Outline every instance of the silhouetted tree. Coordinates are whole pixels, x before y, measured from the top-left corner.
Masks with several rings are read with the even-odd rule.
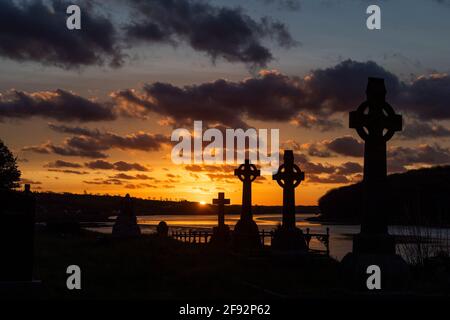
[[[21,174],[17,166],[16,159],[4,143],[0,139],[0,190],[10,190],[19,187],[19,183]]]

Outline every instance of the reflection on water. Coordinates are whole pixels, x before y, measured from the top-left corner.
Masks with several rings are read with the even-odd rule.
[[[311,233],[326,233],[326,228],[330,228],[330,255],[340,261],[345,255],[352,250],[352,235],[359,233],[360,229],[359,225],[329,225],[305,220],[316,215],[311,214],[297,215],[297,220],[296,225],[304,231],[308,227]],[[154,233],[156,225],[161,221],[165,221],[168,225],[171,231],[181,231],[185,229],[200,230],[206,230],[210,229],[217,224],[217,215],[153,215],[151,216],[138,216],[138,222],[144,234]],[[263,215],[254,215],[254,218],[260,230],[270,231],[274,229],[277,225],[281,223],[281,214],[265,214]],[[227,215],[225,221],[232,229],[239,219],[239,215]],[[406,227],[397,227],[393,226],[388,229],[390,233],[396,235],[405,235],[404,231]],[[312,239],[310,245],[312,249],[319,249],[323,250],[324,246],[317,239]],[[90,228],[88,229],[106,233],[111,233],[112,229],[112,225],[107,227]],[[441,235],[443,231],[448,238],[450,233],[450,229],[441,229],[438,231]]]

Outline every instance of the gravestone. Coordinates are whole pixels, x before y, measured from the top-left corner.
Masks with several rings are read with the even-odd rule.
[[[350,128],[354,128],[365,143],[364,150],[364,167],[361,232],[353,238],[353,252],[344,257],[342,264],[352,283],[358,287],[365,288],[367,276],[366,270],[369,265],[377,265],[381,268],[382,276],[386,288],[398,288],[406,281],[405,277],[408,272],[407,265],[400,256],[396,254],[394,237],[388,233],[388,219],[385,208],[383,207],[387,185],[387,170],[386,145],[396,132],[402,130],[402,116],[395,113],[393,109],[385,100],[386,91],[383,79],[375,78],[369,78],[366,92],[367,100],[360,105],[356,111],[350,112],[349,121]]]
[[[224,193],[220,192],[217,199],[213,199],[213,205],[217,205],[218,215],[218,226],[213,228],[213,234],[210,241],[211,244],[219,246],[223,246],[229,244],[231,238],[230,235],[230,231],[229,226],[225,224],[225,205],[230,204],[230,199],[226,199]]]
[[[157,234],[159,237],[166,238],[168,237],[168,234],[169,228],[166,222],[164,221],[160,221],[156,228]]]
[[[304,173],[294,162],[294,155],[292,150],[285,150],[284,155],[284,163],[279,168],[276,174],[273,175],[272,179],[276,181],[283,190],[282,224],[275,230],[272,242],[272,248],[276,250],[297,251],[305,252],[308,250],[303,233],[300,229],[296,227],[295,210],[295,189],[304,179]]]
[[[234,175],[238,177],[243,183],[242,203],[240,220],[237,222],[233,231],[232,240],[232,247],[234,251],[243,252],[251,252],[256,251],[262,248],[262,245],[257,224],[254,222],[252,212],[252,192],[251,184],[260,174],[260,170],[257,169],[255,165],[250,163],[250,162],[247,158],[244,164],[242,164],[234,171]]]
[[[137,223],[137,219],[134,211],[133,202],[129,194],[127,194],[124,199],[122,199],[120,210],[115,222],[112,232],[113,236],[118,237],[135,237],[140,235],[141,233],[140,229]]]
[[[0,269],[0,282],[31,282],[33,278],[34,242],[35,206],[35,198],[30,189],[30,185],[26,183],[24,192],[8,191],[10,190],[0,191],[2,202],[0,206],[0,252],[1,256]]]

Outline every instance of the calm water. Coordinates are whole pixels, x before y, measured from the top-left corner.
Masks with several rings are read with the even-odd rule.
[[[305,220],[316,215],[310,215],[297,215],[297,226],[305,232],[306,228],[309,228],[311,233],[326,233],[326,228],[330,228],[330,255],[340,261],[352,248],[352,235],[359,233],[360,227],[353,225],[342,225],[324,224]],[[156,225],[161,221],[165,221],[168,225],[171,231],[180,231],[188,229],[197,230],[210,230],[213,226],[217,225],[217,215],[153,215],[151,216],[138,216],[138,222],[144,234],[154,233]],[[393,226],[388,229],[391,234],[407,236],[408,235],[426,234],[441,239],[445,239],[448,243],[450,236],[450,229],[429,229],[397,226]],[[259,229],[267,231],[273,230],[281,221],[281,214],[265,214],[263,215],[254,215],[254,219],[258,225]],[[228,215],[225,220],[232,229],[239,219],[239,215]],[[108,226],[88,229],[110,234],[112,230],[112,224]],[[326,249],[317,239],[312,239],[310,245],[312,249]]]

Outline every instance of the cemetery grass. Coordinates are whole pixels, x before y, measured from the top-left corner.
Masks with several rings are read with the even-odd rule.
[[[142,299],[181,300],[200,299],[204,300],[227,299],[270,299],[321,296],[330,288],[340,286],[337,261],[327,257],[309,257],[307,263],[280,263],[278,259],[266,257],[243,258],[207,248],[205,245],[182,243],[170,238],[162,239],[154,235],[143,235],[138,239],[115,239],[108,235],[103,235],[83,230],[79,234],[65,235],[38,230],[36,234],[35,253],[35,278],[43,282],[41,299]],[[81,290],[68,290],[66,286],[67,275],[66,270],[69,265],[78,265],[81,269]]]
[[[344,299],[381,297],[390,298],[450,296],[450,259],[433,260],[424,266],[411,266],[412,276],[410,287],[401,292],[362,293],[349,290],[343,282],[337,260],[323,256],[314,256],[298,261],[274,257],[267,253],[259,257],[245,258],[214,250],[202,244],[193,244],[183,243],[170,238],[162,239],[154,235],[143,235],[137,239],[115,239],[110,236],[84,230],[77,234],[63,234],[37,230],[35,238],[35,263],[34,278],[42,282],[42,288],[36,298],[43,299],[136,299],[193,301],[194,300],[210,301],[228,299],[243,301],[263,299]],[[78,265],[81,269],[81,290],[68,290],[66,286],[67,275],[66,270],[69,265]]]

